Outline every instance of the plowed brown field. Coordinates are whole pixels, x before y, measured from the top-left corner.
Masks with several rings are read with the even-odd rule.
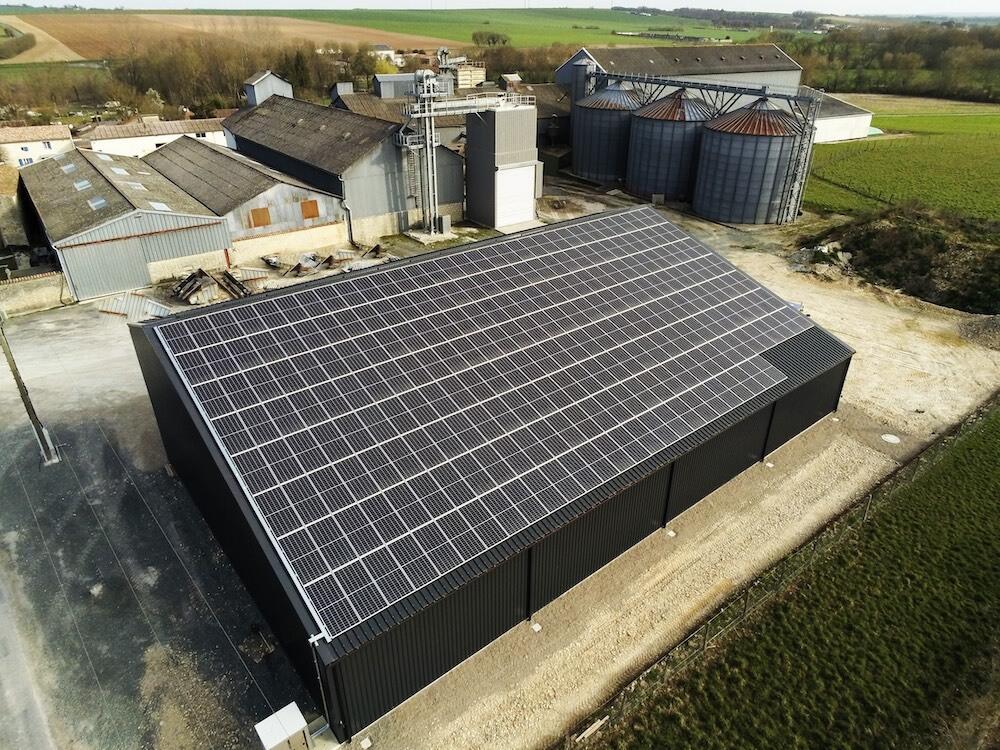
[[[104,59],[118,56],[131,44],[142,46],[181,37],[214,36],[220,35],[248,43],[270,43],[303,40],[318,46],[334,43],[384,43],[399,49],[425,48],[432,49],[438,46],[460,46],[461,42],[430,37],[393,33],[353,26],[269,16],[207,15],[190,14],[53,13],[32,15],[31,22],[85,59]]]
[[[35,46],[9,59],[0,60],[0,64],[11,63],[56,62],[80,60],[81,56],[57,39],[48,34],[43,30],[19,17],[11,16],[0,16],[0,22],[12,27],[24,33],[34,35],[36,42]]]

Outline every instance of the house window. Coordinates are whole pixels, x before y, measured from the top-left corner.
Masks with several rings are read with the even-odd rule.
[[[87,189],[91,187],[91,182],[85,179],[84,180],[74,181],[74,188],[78,191],[82,191]]]
[[[262,208],[253,208],[250,212],[250,219],[251,227],[262,227],[270,225],[271,221],[268,207],[264,207]]]
[[[306,220],[318,218],[319,214],[318,201],[314,199],[310,200],[305,200],[300,203],[302,218]]]
[[[23,152],[27,152],[29,151],[29,147],[27,146],[21,146],[20,149]]]
[[[128,176],[129,172],[125,169],[120,167],[112,167],[111,170],[114,174],[124,176]]]
[[[204,132],[197,132],[195,135],[196,138],[206,138],[207,134]]]
[[[162,202],[154,201],[149,201],[149,204],[152,209],[159,211],[172,211],[172,209],[166,204]]]
[[[105,198],[99,196],[88,199],[87,203],[91,210],[97,210],[108,204]]]
[[[20,166],[25,166],[29,165],[33,163],[33,159],[29,157],[30,158],[22,158],[18,160],[19,167]]]
[[[52,145],[50,141],[43,141],[43,147],[48,150],[52,150]]]

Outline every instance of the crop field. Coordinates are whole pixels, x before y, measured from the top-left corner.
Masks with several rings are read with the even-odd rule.
[[[156,43],[181,36],[197,36],[197,32],[174,27],[168,27],[137,14],[111,13],[38,13],[30,16],[31,23],[45,32],[85,59],[98,60],[114,58],[121,55],[130,44]]]
[[[958,111],[948,111],[948,102],[939,102],[937,113],[932,108],[932,99],[902,104],[903,112],[922,112],[918,114],[893,113],[892,106],[881,103],[882,112],[873,119],[873,125],[896,137],[885,137],[850,143],[818,145],[815,150],[812,172],[805,199],[806,206],[816,210],[853,214],[887,205],[914,200],[931,207],[974,218],[995,218],[1000,215],[1000,108],[980,104],[978,109],[967,104]],[[852,97],[852,101],[866,107],[866,97]]]
[[[936,447],[918,463],[915,474],[897,484],[877,506],[875,517],[811,564],[791,590],[771,603],[677,677],[659,686],[586,746],[624,748],[696,747],[701,748],[766,747],[796,748],[993,747],[998,738],[995,705],[982,706],[982,694],[997,690],[1000,660],[1000,504],[1000,470],[995,451],[1000,438],[1000,409],[994,407],[953,441]],[[984,742],[959,743],[954,730],[975,708],[972,723],[977,729],[994,722]]]
[[[555,43],[577,45],[613,45],[670,44],[670,40],[656,40],[618,36],[612,31],[643,31],[671,27],[670,33],[712,38],[730,37],[735,41],[744,41],[761,33],[762,29],[746,32],[715,27],[700,20],[670,16],[642,17],[622,11],[591,9],[550,8],[546,9],[434,10],[367,10],[309,11],[261,10],[253,14],[285,17],[380,30],[386,32],[455,40],[470,45],[474,31],[498,32],[509,36],[511,45],[521,47],[548,46]],[[234,15],[252,15],[245,11],[233,11]]]

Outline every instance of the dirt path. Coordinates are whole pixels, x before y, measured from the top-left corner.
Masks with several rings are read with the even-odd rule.
[[[0,16],[0,23],[8,25],[24,33],[34,35],[36,42],[35,46],[10,59],[0,59],[0,64],[73,61],[84,59],[64,44],[41,29],[27,22],[23,18],[15,16]]]
[[[767,458],[773,466],[757,465],[700,503],[672,523],[676,538],[658,532],[535,615],[540,633],[523,623],[363,732],[379,748],[521,748],[546,746],[607,699],[626,679],[662,653],[735,588],[799,544],[866,489],[984,399],[1000,379],[1000,353],[963,341],[957,327],[967,316],[860,286],[849,280],[827,281],[793,272],[783,258],[754,248],[789,247],[787,230],[745,232],[670,214],[671,219],[725,254],[739,266],[789,300],[804,303],[806,313],[858,350],[845,387],[841,410]],[[901,437],[900,445],[889,445],[879,437],[890,432]]]
[[[331,42],[356,44],[362,42],[387,44],[398,49],[433,49],[439,46],[464,46],[463,42],[438,38],[388,32],[370,28],[272,16],[250,16],[185,14],[142,14],[142,18],[152,20],[167,26],[194,32],[218,34],[250,41],[271,42],[304,39],[322,46]]]

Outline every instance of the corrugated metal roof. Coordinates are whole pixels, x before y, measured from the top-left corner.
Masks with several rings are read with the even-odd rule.
[[[143,121],[121,124],[99,124],[88,134],[91,141],[108,139],[209,132],[221,131],[223,119],[218,118],[147,122]]]
[[[807,87],[802,87],[808,91],[815,93],[820,99],[820,106],[817,116],[818,119],[870,114],[870,111],[851,104],[844,100],[831,95],[825,92]]]
[[[748,105],[728,113],[706,123],[705,127],[714,131],[746,135],[775,136],[795,136],[801,134],[801,126],[794,116],[771,103],[765,96]]]
[[[586,50],[606,72],[615,72],[663,75],[688,75],[801,70],[801,66],[774,44],[712,45],[672,47],[593,48]]]
[[[577,106],[590,109],[599,109],[624,111],[635,110],[640,104],[640,100],[633,90],[624,88],[620,84],[614,83],[586,98],[577,102]]]
[[[399,129],[398,124],[356,114],[344,109],[319,105],[278,95],[273,95],[256,107],[240,111],[223,121],[224,127],[237,137],[339,176],[367,153],[390,137]]]
[[[36,126],[10,127],[0,127],[0,143],[11,143],[52,140],[67,140],[72,138],[69,127],[62,125],[40,125]]]
[[[678,90],[635,111],[634,116],[648,119],[670,121],[704,121],[712,119],[714,115],[712,108],[703,100],[692,95],[683,88]]]

